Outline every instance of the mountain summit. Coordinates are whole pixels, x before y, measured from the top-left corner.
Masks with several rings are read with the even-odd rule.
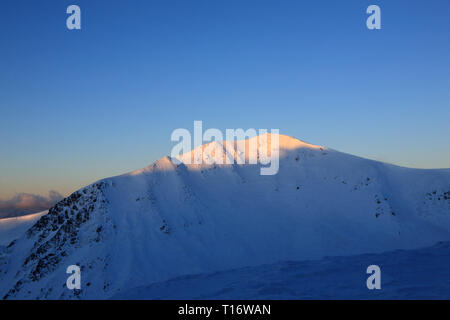
[[[279,172],[275,175],[260,176],[260,164],[248,164],[255,153],[245,153],[237,144],[232,153],[233,164],[191,164],[185,160],[194,157],[194,151],[180,156],[177,160],[165,157],[145,168],[120,176],[104,179],[82,189],[59,202],[21,237],[4,249],[0,257],[0,296],[9,299],[109,298],[127,290],[183,275],[218,271],[290,260],[318,259],[322,257],[384,252],[389,250],[419,248],[450,239],[450,170],[426,170],[405,168],[365,159],[306,143],[288,136],[279,135]],[[71,291],[66,288],[66,268],[72,264],[80,265],[82,274],[82,289]],[[213,159],[215,147],[222,148],[231,142],[213,142],[213,147],[205,145],[201,147]],[[254,137],[245,141],[245,149],[249,148],[253,138],[258,140],[262,137]],[[238,165],[237,158],[245,155],[247,162]]]

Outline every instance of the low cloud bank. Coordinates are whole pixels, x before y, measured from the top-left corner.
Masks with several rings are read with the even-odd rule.
[[[55,191],[50,191],[48,196],[46,197],[39,195],[24,193],[20,193],[8,200],[0,200],[0,218],[16,217],[47,210],[63,198],[62,195]]]

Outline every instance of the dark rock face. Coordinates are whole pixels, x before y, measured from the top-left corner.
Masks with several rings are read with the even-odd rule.
[[[7,299],[12,297],[20,291],[24,283],[38,281],[56,269],[63,260],[79,243],[79,236],[80,227],[87,223],[95,212],[99,209],[105,208],[106,201],[103,196],[103,191],[107,185],[105,182],[99,182],[74,193],[68,197],[62,200],[49,210],[48,214],[43,216],[27,231],[25,236],[27,240],[31,239],[35,239],[34,243],[29,255],[25,257],[21,269],[16,273],[17,282],[2,299]],[[19,240],[11,242],[5,251],[7,256],[15,251]],[[97,233],[101,233],[101,229]]]

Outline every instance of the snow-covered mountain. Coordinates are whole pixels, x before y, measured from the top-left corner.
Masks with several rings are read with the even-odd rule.
[[[260,175],[260,165],[240,164],[184,164],[166,157],[145,168],[124,175],[101,180],[74,193],[57,204],[20,238],[9,244],[0,257],[0,296],[9,299],[25,298],[34,299],[109,298],[131,290],[182,275],[204,273],[289,260],[319,259],[325,256],[352,255],[431,246],[437,242],[450,240],[450,169],[426,170],[405,168],[365,159],[306,143],[288,136],[279,135],[280,157],[279,170],[277,175]],[[66,287],[66,268],[71,264],[81,265],[82,289],[70,291]],[[194,151],[178,158],[184,162],[195,155]],[[229,156],[235,159],[242,155],[244,150],[237,150]],[[202,147],[208,157],[214,148]],[[246,158],[258,157],[255,152]]]

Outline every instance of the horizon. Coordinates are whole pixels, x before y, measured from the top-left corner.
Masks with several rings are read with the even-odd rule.
[[[52,199],[59,196],[62,197],[66,197],[78,190],[82,188],[108,178],[113,178],[124,174],[128,174],[150,166],[154,163],[167,157],[170,159],[174,159],[168,154],[147,164],[142,167],[138,168],[134,168],[128,171],[108,176],[102,177],[87,183],[84,185],[70,191],[61,194],[57,191],[51,189],[41,194],[36,194],[25,192],[15,193],[12,198],[20,197],[35,196]],[[319,144],[315,144],[286,134],[278,133],[280,134],[274,134],[267,131],[267,134],[283,136],[294,139],[312,147],[323,147],[329,150],[337,151],[337,152],[354,156],[364,159],[369,160],[385,163],[385,164],[397,166],[410,169],[427,170],[441,170],[450,169],[450,167],[434,168],[422,168],[410,167],[375,159],[368,158],[334,149]],[[205,142],[200,146],[204,146],[211,143],[215,141],[221,141],[225,142],[230,141],[242,141],[240,140],[228,140],[225,139],[221,140],[217,140]],[[184,156],[194,151],[197,147],[192,146],[190,150],[185,153],[180,154],[179,156]],[[33,214],[42,211],[42,208],[36,211],[33,211],[28,214]],[[250,136],[245,138],[246,141],[256,136]],[[12,199],[4,199],[0,198],[0,201],[8,201]],[[258,134],[258,137],[265,134]]]
[[[450,23],[446,16],[450,3],[436,0],[431,3],[376,1],[382,10],[382,30],[368,30],[365,25],[367,1],[350,1],[343,3],[323,1],[301,3],[294,1],[227,2],[175,1],[168,3],[137,1],[130,5],[123,1],[76,1],[82,12],[82,30],[67,30],[66,25],[66,7],[73,2],[29,1],[6,1],[0,13],[0,34],[5,44],[1,53],[0,96],[0,126],[2,158],[0,162],[0,199],[4,201],[22,193],[46,196],[51,189],[65,196],[97,180],[142,168],[170,153],[170,133],[177,128],[191,129],[194,120],[201,119],[207,128],[279,128],[281,133],[304,141],[361,157],[411,168],[450,168],[450,150],[448,146],[450,110],[449,71],[450,44],[447,33]]]

